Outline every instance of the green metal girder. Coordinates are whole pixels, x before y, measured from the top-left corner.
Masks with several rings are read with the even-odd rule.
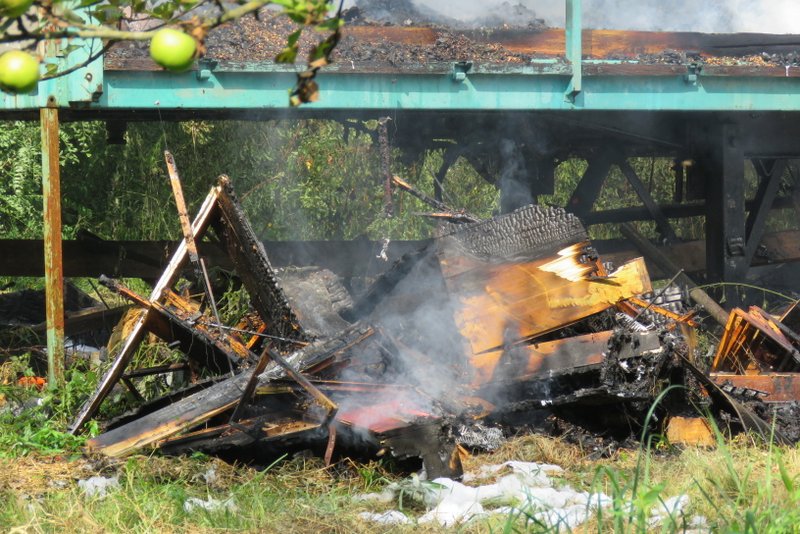
[[[319,102],[302,106],[298,111],[331,110],[389,111],[394,110],[489,111],[495,110],[692,111],[800,111],[800,77],[758,76],[753,74],[730,76],[708,75],[696,68],[676,66],[666,73],[639,75],[630,70],[624,75],[599,75],[598,65],[619,65],[618,61],[587,61],[582,59],[581,0],[564,0],[567,14],[565,59],[536,60],[524,65],[490,65],[468,61],[410,66],[411,70],[395,71],[388,66],[367,73],[362,67],[345,62],[325,67],[318,76],[322,94]],[[67,76],[42,82],[33,95],[13,96],[0,93],[0,111],[32,110],[47,106],[114,111],[141,110],[273,110],[288,114],[288,92],[295,82],[296,67],[263,62],[249,63],[202,61],[197,70],[178,74],[161,71],[104,70],[101,58]],[[81,47],[62,59],[57,49],[47,61],[62,61],[61,68],[80,63],[101,45],[99,41],[72,41]],[[594,74],[585,72],[584,67],[594,65]]]
[[[700,76],[697,85],[687,83],[684,76],[583,76],[581,92],[575,95],[574,103],[564,99],[572,80],[569,75],[491,73],[470,72],[463,81],[456,82],[450,74],[406,74],[384,73],[362,74],[323,73],[318,77],[321,88],[320,102],[302,106],[306,109],[356,110],[382,110],[403,109],[426,110],[630,110],[655,111],[800,111],[800,78]],[[105,73],[104,93],[94,108],[114,110],[135,109],[267,109],[288,107],[288,89],[294,84],[294,75],[286,72],[257,73],[235,72],[214,72],[206,81],[200,81],[194,73],[174,74],[159,72],[138,72],[110,71]]]

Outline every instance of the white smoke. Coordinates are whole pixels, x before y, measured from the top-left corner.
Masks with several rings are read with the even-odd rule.
[[[726,33],[747,32],[785,34],[800,34],[800,0],[583,0],[583,28],[658,31],[691,31],[713,33]],[[521,25],[513,16],[520,11],[513,8],[520,6],[544,20],[549,26],[564,27],[565,9],[563,0],[411,0],[415,5],[463,22],[500,19],[510,25]],[[349,4],[353,5],[354,0],[348,0]]]

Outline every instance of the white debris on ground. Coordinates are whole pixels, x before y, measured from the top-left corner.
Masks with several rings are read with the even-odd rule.
[[[207,469],[202,475],[203,480],[206,484],[211,485],[215,484],[218,480],[218,476],[216,471],[216,467],[212,465],[212,466]]]
[[[77,485],[83,490],[85,498],[95,498],[104,499],[108,494],[109,490],[121,488],[117,476],[112,477],[94,476],[87,479],[79,480]]]
[[[364,512],[359,516],[362,520],[388,525],[434,523],[448,528],[478,518],[498,514],[510,515],[523,514],[531,520],[552,528],[570,530],[585,522],[596,514],[598,507],[604,508],[612,504],[612,498],[602,493],[592,493],[577,491],[567,485],[554,486],[551,475],[564,472],[562,468],[556,465],[512,461],[497,465],[484,466],[476,473],[466,473],[461,480],[470,483],[493,479],[492,483],[470,486],[445,477],[426,482],[415,475],[402,482],[391,484],[380,493],[365,494],[357,497],[360,501],[380,503],[400,502],[401,506],[412,501],[424,504],[428,510],[416,520],[396,510],[381,513]],[[683,511],[690,501],[687,495],[681,495],[664,501],[651,512],[650,525],[658,525],[677,517],[683,522]],[[703,521],[695,517],[691,523],[702,529]]]
[[[412,520],[402,512],[393,510],[382,513],[364,512],[358,514],[359,518],[366,521],[388,526],[411,524]]]
[[[496,450],[506,441],[501,429],[494,427],[488,427],[478,422],[469,425],[461,425],[456,429],[455,436],[455,442],[469,449],[476,449],[490,452]]]
[[[190,497],[184,502],[183,507],[185,512],[190,513],[196,509],[201,509],[210,512],[222,510],[232,513],[238,511],[238,509],[232,496],[224,500],[220,500],[210,497],[205,500],[195,497]]]

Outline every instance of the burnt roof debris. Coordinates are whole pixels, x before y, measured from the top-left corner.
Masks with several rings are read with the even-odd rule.
[[[129,328],[107,376],[76,419],[77,432],[114,387],[134,387],[138,376],[189,370],[189,387],[177,388],[106,425],[104,432],[88,441],[88,450],[114,457],[154,448],[173,455],[199,450],[241,460],[258,460],[308,448],[329,462],[346,454],[370,457],[389,453],[401,460],[421,460],[430,476],[457,476],[461,473],[460,451],[462,447],[490,448],[504,431],[570,432],[586,442],[589,435],[622,444],[668,428],[675,441],[713,440],[708,425],[691,417],[692,406],[705,406],[728,431],[747,430],[784,443],[798,439],[792,422],[772,432],[762,416],[772,413],[765,403],[800,401],[769,396],[777,391],[786,396],[786,383],[754,395],[758,387],[744,379],[762,378],[761,391],[776,374],[796,374],[800,336],[796,334],[798,312],[792,307],[780,320],[758,309],[733,310],[710,377],[694,364],[696,316],[676,297],[664,302],[665,290],[654,293],[642,257],[609,271],[592,247],[578,219],[559,209],[531,205],[484,221],[442,224],[439,236],[386,272],[361,299],[353,299],[331,271],[307,268],[275,272],[240,208],[230,180],[224,177],[210,193],[193,225],[198,243],[212,230],[234,260],[235,272],[255,305],[247,319],[237,324],[216,324],[203,291],[182,291],[175,285],[188,266],[185,249],[177,249],[155,292],[148,300],[107,279],[105,283],[141,309],[137,326]],[[131,355],[149,332],[186,354],[180,365],[128,370]],[[791,421],[792,409],[778,408],[779,421]]]

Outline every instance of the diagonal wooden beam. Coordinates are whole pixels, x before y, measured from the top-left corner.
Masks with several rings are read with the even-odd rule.
[[[588,166],[583,176],[569,199],[565,209],[572,212],[578,217],[582,219],[590,212],[600,193],[614,159],[608,154],[604,152],[588,162]]]
[[[617,165],[644,205],[654,220],[663,238],[672,243],[677,241],[677,237],[669,221],[661,209],[659,205],[653,198],[648,189],[640,179],[635,171],[624,156],[617,160]]]
[[[751,209],[746,222],[746,232],[745,265],[749,267],[765,232],[767,218],[777,195],[787,165],[785,160],[760,160],[752,160],[760,179],[759,185],[754,200],[754,205]]]

